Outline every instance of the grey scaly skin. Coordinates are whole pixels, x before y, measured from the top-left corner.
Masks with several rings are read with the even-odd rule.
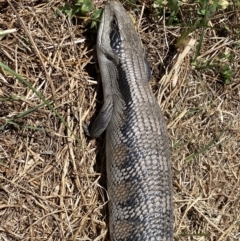
[[[142,45],[130,18],[121,4],[112,0],[106,4],[102,17],[97,40],[97,51],[104,93],[104,104],[90,131],[92,138],[101,135],[106,129],[106,148],[107,184],[109,199],[109,229],[111,241],[173,241],[173,215],[171,169],[169,146],[165,122],[159,106],[149,86],[150,71]]]

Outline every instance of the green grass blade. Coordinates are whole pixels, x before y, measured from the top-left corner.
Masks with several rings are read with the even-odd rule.
[[[213,147],[214,145],[224,133],[226,131],[222,131],[217,137],[213,139],[205,146],[197,152],[195,153],[193,153],[186,157],[184,161],[190,162],[188,161],[190,161],[194,158],[204,153]]]
[[[13,70],[8,66],[0,62],[0,67],[2,68],[13,76],[15,77],[24,84],[36,94],[51,111],[55,114],[64,125],[70,132],[74,137],[80,145],[81,147],[82,145],[80,139],[74,134],[72,130],[69,126],[68,124],[64,119],[58,112],[50,103],[50,102],[46,100],[42,94],[38,91],[25,79],[20,75]]]

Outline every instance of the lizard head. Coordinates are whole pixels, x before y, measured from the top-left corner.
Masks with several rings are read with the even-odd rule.
[[[106,4],[101,20],[101,23],[99,27],[98,33],[97,46],[97,50],[103,54],[108,58],[115,61],[120,58],[124,52],[133,52],[141,54],[141,52],[144,56],[144,51],[142,47],[141,41],[136,32],[132,20],[123,7],[119,2],[111,1]]]

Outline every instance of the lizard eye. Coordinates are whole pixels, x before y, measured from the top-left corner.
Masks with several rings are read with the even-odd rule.
[[[107,59],[110,61],[113,61],[113,57],[112,56],[108,54],[104,54],[104,55],[106,58]]]

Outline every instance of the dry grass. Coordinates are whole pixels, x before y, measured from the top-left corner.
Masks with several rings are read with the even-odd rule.
[[[0,40],[0,60],[25,78],[53,105],[55,109],[65,120],[65,124],[45,105],[33,91],[6,71],[0,68],[0,240],[104,240],[107,230],[105,211],[106,203],[106,191],[99,183],[101,177],[100,168],[103,140],[89,140],[85,137],[82,124],[87,122],[95,111],[96,95],[96,84],[100,79],[97,71],[94,34],[85,33],[85,20],[81,18],[72,23],[64,16],[55,14],[57,9],[64,4],[63,1],[12,1],[12,7],[4,0],[0,1],[0,28],[5,29],[17,28],[17,32],[11,34]],[[173,50],[174,41],[183,30],[179,27],[168,27],[164,25],[164,19],[158,19],[152,14],[147,17],[143,15],[139,23],[141,35],[152,67],[153,79],[151,84],[167,119],[172,151],[175,215],[175,240],[230,240],[240,240],[240,103],[240,92],[239,75],[240,63],[239,30],[233,26],[239,22],[240,13],[236,11],[225,11],[215,15],[211,23],[215,28],[207,29],[198,61],[211,61],[207,64],[216,66],[212,68],[195,68],[190,65],[201,32],[196,30],[179,50]],[[220,72],[221,66],[231,66],[234,73],[230,84],[224,85]],[[229,26],[227,36],[218,31],[223,26]],[[227,55],[231,54],[232,58],[220,58],[223,54]],[[100,153],[98,160],[96,164],[97,153]]]

